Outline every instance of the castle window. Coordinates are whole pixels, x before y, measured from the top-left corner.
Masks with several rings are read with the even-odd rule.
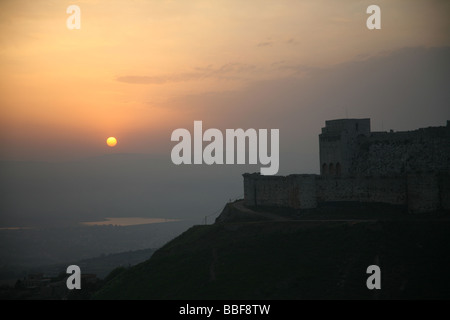
[[[329,166],[329,173],[330,175],[334,175],[335,173],[334,167],[333,163],[330,163]]]
[[[336,164],[336,175],[339,176],[341,175],[341,166],[339,162]]]
[[[327,166],[325,162],[322,166],[322,175],[325,175],[329,172],[327,172]]]

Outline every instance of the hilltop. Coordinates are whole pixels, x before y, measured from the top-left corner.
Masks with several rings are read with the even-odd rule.
[[[198,225],[191,228],[155,252],[149,260],[128,269],[110,281],[94,296],[98,299],[333,299],[450,298],[450,276],[447,272],[450,266],[450,220],[447,214],[407,216],[400,208],[384,205],[334,205],[307,211],[300,211],[266,208],[257,211],[244,207],[242,201],[227,204],[221,214],[213,225]],[[366,288],[367,266],[377,264],[381,267],[382,290],[371,291]]]

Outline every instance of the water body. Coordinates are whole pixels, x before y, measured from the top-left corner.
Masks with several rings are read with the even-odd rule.
[[[101,221],[87,222],[82,222],[81,224],[89,226],[113,225],[116,226],[127,226],[147,224],[161,223],[170,222],[180,221],[180,219],[174,219],[154,218],[132,217],[123,217],[121,218],[104,218],[106,219]]]

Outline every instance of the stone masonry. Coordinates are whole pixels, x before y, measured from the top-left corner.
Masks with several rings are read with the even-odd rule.
[[[370,119],[341,119],[327,121],[319,136],[320,152],[320,175],[310,174],[294,174],[286,176],[263,176],[258,173],[244,175],[244,201],[247,206],[274,206],[301,209],[315,208],[319,203],[346,201],[385,203],[407,207],[409,212],[429,212],[441,209],[450,210],[450,121],[446,126],[425,128],[406,132],[370,132]]]

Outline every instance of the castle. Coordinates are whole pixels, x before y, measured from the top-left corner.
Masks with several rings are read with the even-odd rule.
[[[294,174],[286,176],[263,176],[258,173],[244,174],[244,205],[249,206],[272,206],[299,209],[312,209],[324,203],[349,201],[347,202],[385,203],[405,207],[410,213],[429,212],[440,210],[450,210],[450,120],[446,126],[422,128],[413,131],[399,132],[372,132],[370,128],[370,119],[340,119],[327,121],[319,136],[320,156],[320,174]]]

